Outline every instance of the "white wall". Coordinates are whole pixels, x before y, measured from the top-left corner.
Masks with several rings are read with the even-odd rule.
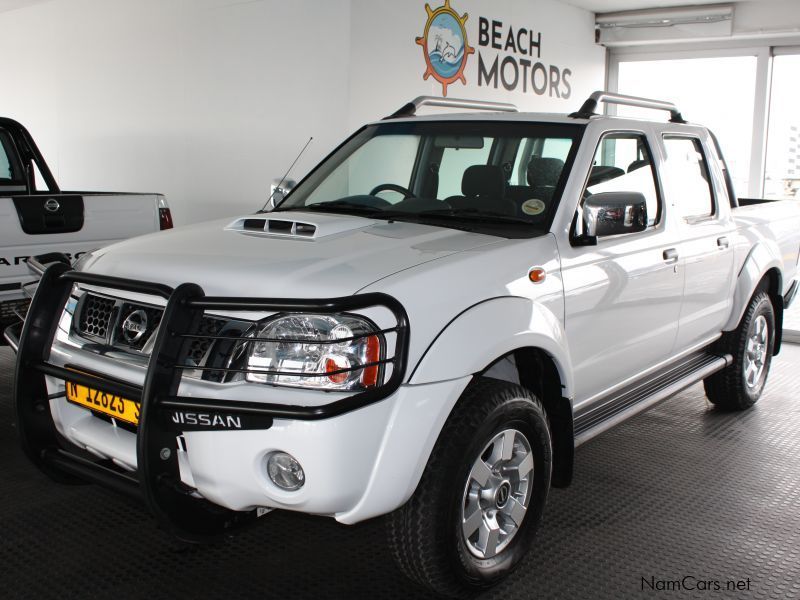
[[[418,94],[441,94],[441,86],[432,80],[423,81],[424,59],[414,38],[422,34],[426,20],[424,2],[380,0],[57,0],[0,14],[0,56],[5,57],[0,95],[0,115],[16,118],[30,129],[63,188],[163,192],[168,196],[178,224],[253,210],[265,200],[271,179],[281,176],[310,135],[315,139],[293,174],[299,177],[361,123],[383,116]],[[593,44],[593,15],[554,0],[452,1],[456,10],[470,13],[467,26],[469,44],[477,47],[479,15],[542,32],[542,63],[571,69],[571,98],[559,99],[477,86],[477,55],[469,57],[466,71],[467,85],[453,84],[448,96],[514,101],[527,110],[573,111],[590,91],[603,87],[604,50]]]
[[[605,50],[594,43],[594,14],[555,0],[452,0],[452,7],[460,14],[467,13],[466,27],[469,45],[476,49],[468,58],[465,73],[467,84],[455,83],[448,87],[448,97],[512,102],[525,111],[571,112],[577,109],[591,92],[603,88],[605,72]],[[426,68],[422,47],[415,43],[415,37],[422,36],[427,19],[424,1],[398,2],[371,0],[352,0],[351,100],[350,105],[351,125],[392,112],[417,95],[442,95],[442,86],[431,77],[426,81],[422,79]],[[479,84],[478,53],[483,55],[485,67],[489,68],[495,57],[524,59],[570,71],[571,92],[569,98],[558,98],[548,92],[540,96],[529,88],[524,92],[521,80],[514,91]],[[541,34],[540,57],[532,58],[519,53],[500,51],[480,46],[479,23],[481,16],[489,21],[501,21],[504,46],[510,26],[516,38],[521,27]],[[432,8],[440,6],[445,0],[428,0]]]

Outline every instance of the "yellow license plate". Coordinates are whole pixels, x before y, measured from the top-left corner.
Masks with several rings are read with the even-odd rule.
[[[66,380],[66,396],[69,401],[114,418],[137,426],[140,414],[140,403],[71,382]]]

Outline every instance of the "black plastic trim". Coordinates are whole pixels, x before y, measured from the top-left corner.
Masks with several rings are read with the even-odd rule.
[[[784,309],[788,309],[795,299],[798,291],[798,281],[794,280],[786,294],[784,296]]]
[[[60,190],[54,177],[30,133],[21,123],[9,118],[0,118],[0,127],[9,133],[19,154],[18,159],[22,163],[26,178],[25,185],[29,195],[36,191],[35,180],[32,167],[35,162],[50,194],[59,194]]]

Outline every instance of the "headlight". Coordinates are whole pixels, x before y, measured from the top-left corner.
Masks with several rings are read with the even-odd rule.
[[[350,315],[309,315],[282,316],[274,318],[260,325],[255,334],[255,340],[249,343],[246,380],[255,382],[309,388],[333,390],[354,390],[379,386],[382,375],[381,365],[373,364],[383,360],[385,344],[382,334],[375,333],[376,327],[365,319]]]

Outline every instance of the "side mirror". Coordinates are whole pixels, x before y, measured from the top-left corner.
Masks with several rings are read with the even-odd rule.
[[[583,232],[586,237],[591,238],[644,231],[647,227],[648,222],[646,198],[640,193],[636,192],[605,192],[595,194],[586,199],[583,206]]]
[[[265,211],[270,211],[274,209],[289,193],[297,184],[296,180],[288,179],[274,179],[270,188],[270,196],[264,208]]]

